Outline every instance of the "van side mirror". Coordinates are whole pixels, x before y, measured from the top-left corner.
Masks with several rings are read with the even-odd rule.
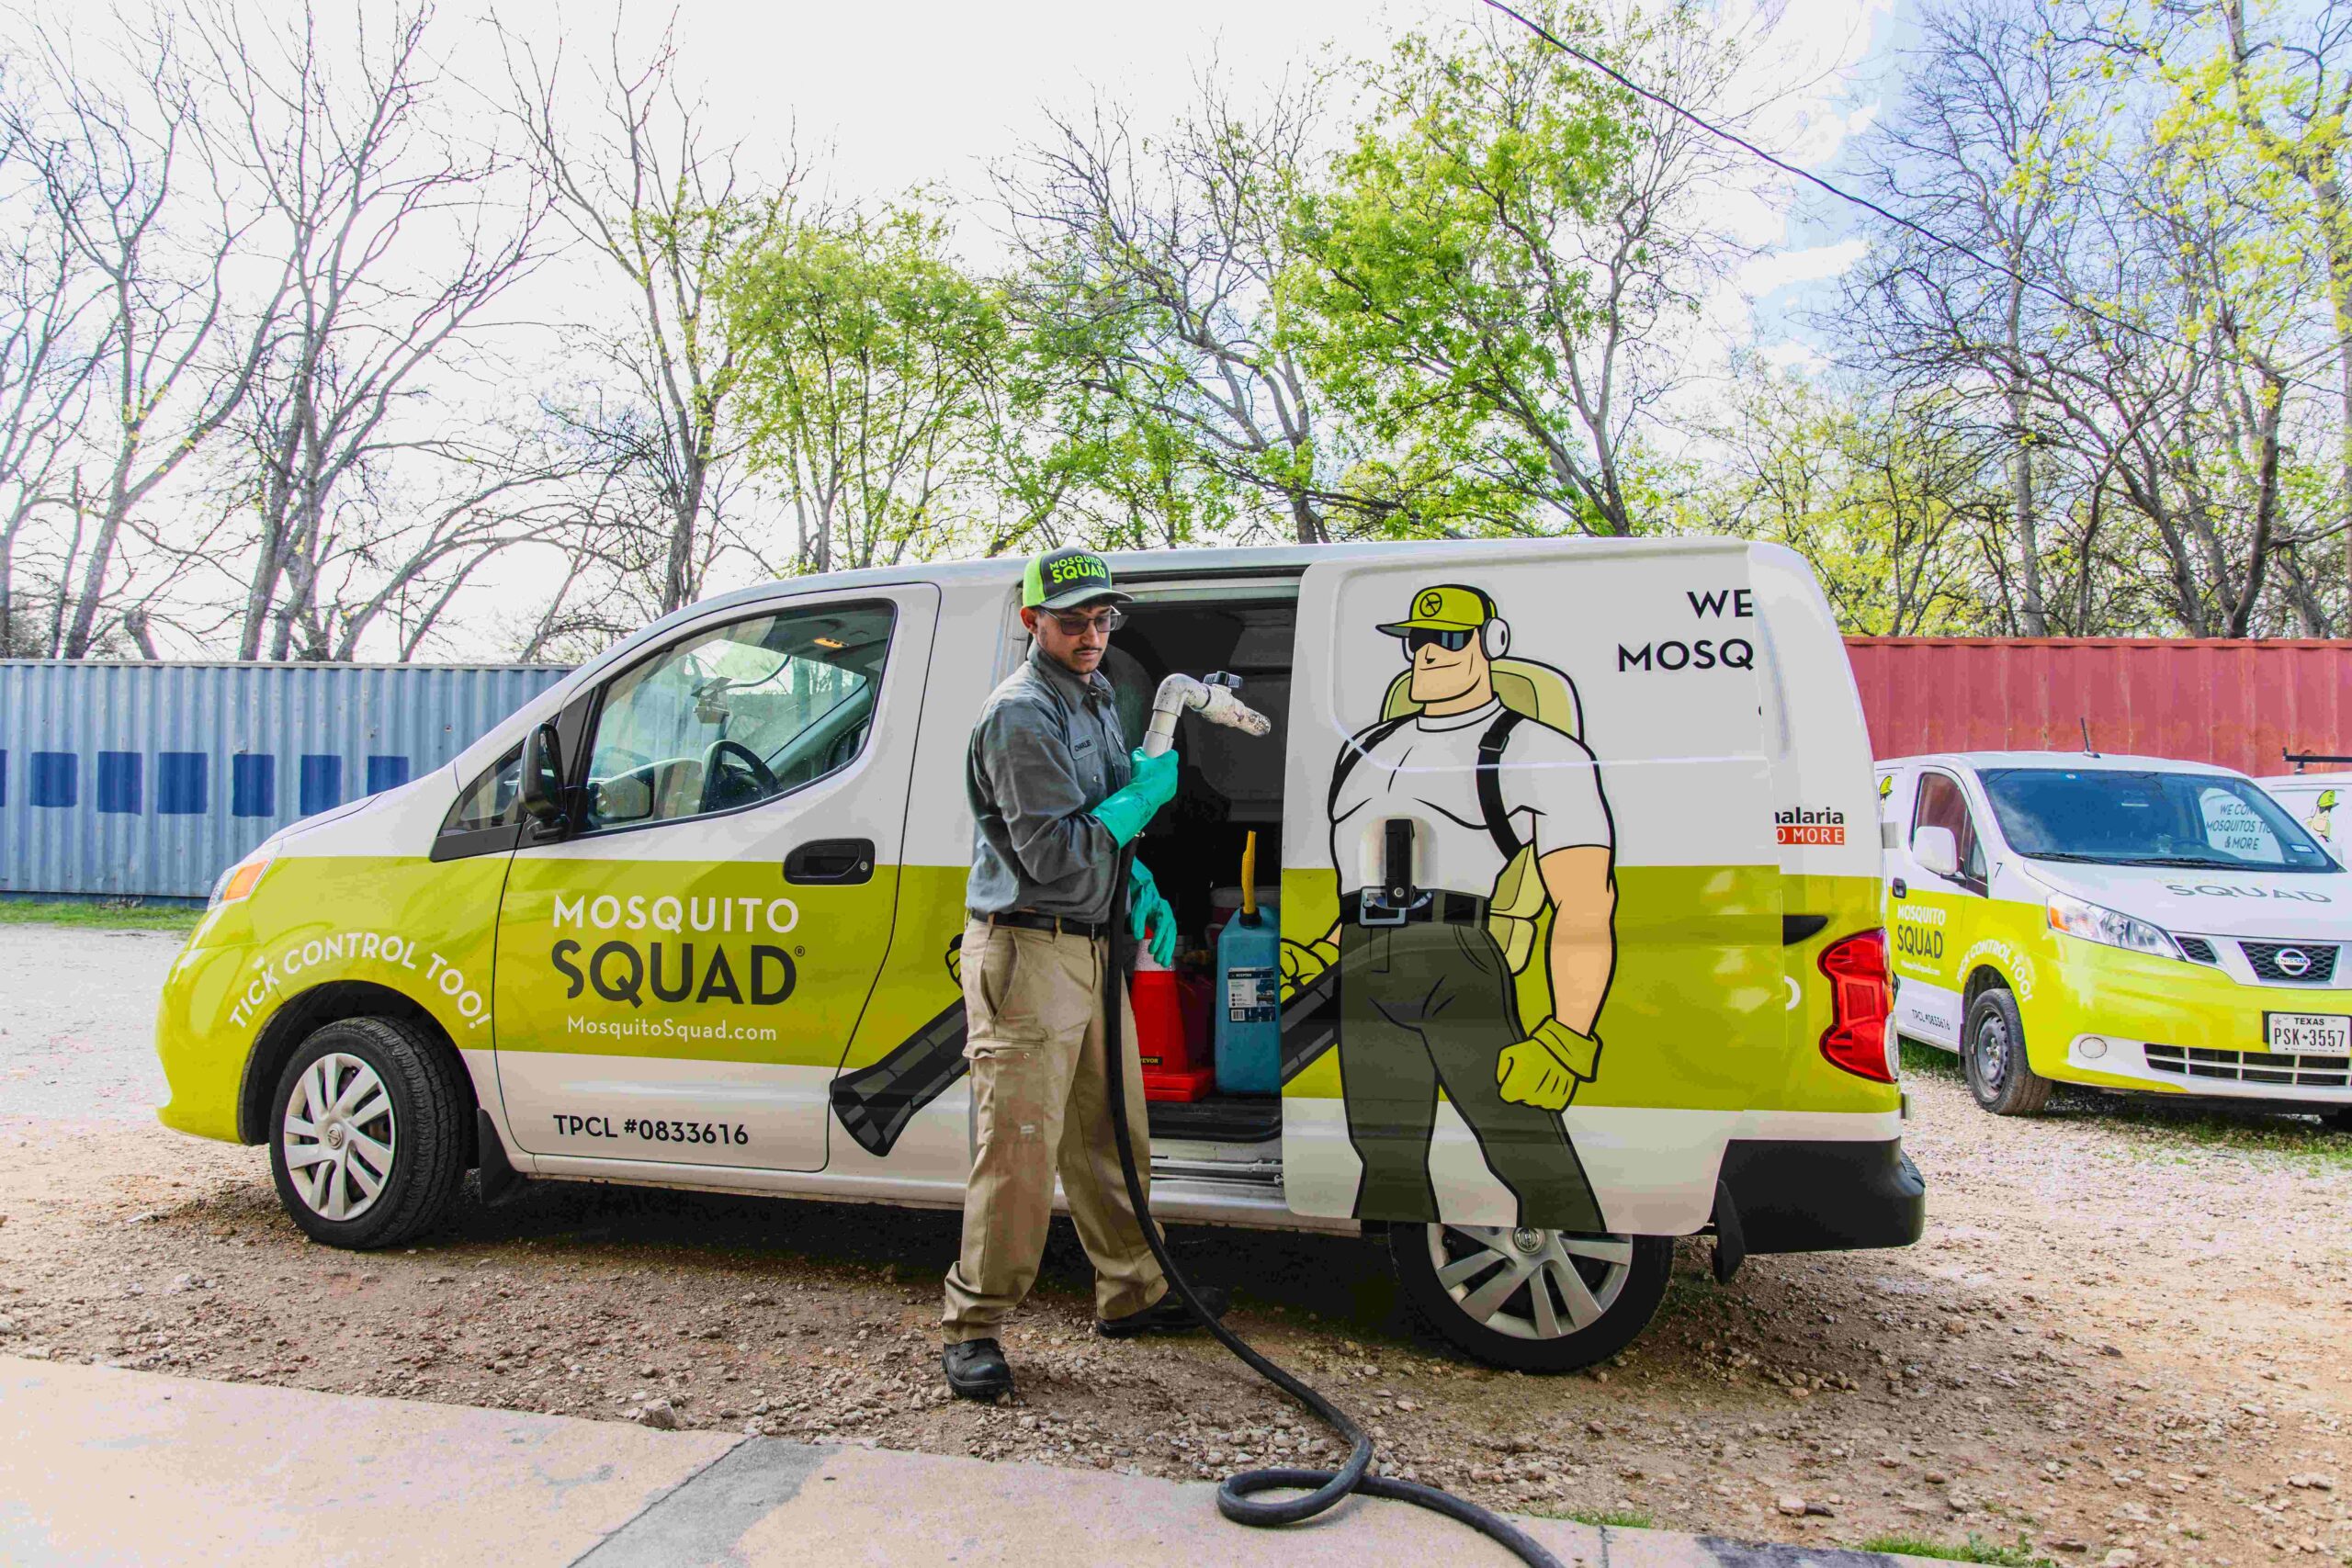
[[[566,822],[562,804],[562,765],[559,735],[553,723],[542,723],[532,732],[526,744],[522,759],[520,803],[524,817],[543,832],[560,830]]]
[[[1912,854],[1922,868],[1940,877],[1950,879],[1956,878],[1960,865],[1955,835],[1950,829],[1937,826],[1923,826],[1915,829],[1912,838]]]

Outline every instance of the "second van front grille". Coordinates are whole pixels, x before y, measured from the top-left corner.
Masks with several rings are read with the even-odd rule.
[[[2199,1048],[2151,1043],[2143,1047],[2147,1065],[2156,1071],[2190,1077],[2298,1087],[2352,1088],[2352,1059],[2336,1056],[2298,1055]]]
[[[2319,986],[2333,980],[2339,950],[2333,944],[2254,942],[2245,941],[2239,943],[2256,975],[2263,981]]]

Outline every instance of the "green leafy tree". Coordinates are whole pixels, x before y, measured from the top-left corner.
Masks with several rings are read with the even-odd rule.
[[[943,221],[912,207],[900,207],[786,228],[735,259],[721,288],[722,300],[741,377],[740,397],[752,469],[784,495],[795,517],[794,568],[815,572],[875,566],[938,554],[957,540],[1001,421],[1007,338],[1001,297],[950,259]]]
[[[1403,471],[1450,470],[1463,477],[1455,509],[1490,526],[1630,535],[1657,516],[1661,469],[1644,441],[1645,426],[1679,381],[1688,357],[1678,337],[1735,249],[1718,227],[1708,185],[1726,173],[1725,149],[1686,122],[1641,102],[1515,22],[1497,22],[1444,37],[1406,36],[1370,82],[1377,105],[1338,164],[1334,189],[1303,193],[1294,218],[1306,357],[1315,373]],[[1686,101],[1708,107],[1719,102],[1741,49],[1693,6],[1677,5],[1607,29],[1590,12],[1555,7],[1536,13],[1547,28]]]

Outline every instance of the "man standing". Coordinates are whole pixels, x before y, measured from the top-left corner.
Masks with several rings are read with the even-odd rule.
[[[1021,619],[1034,639],[1026,660],[985,702],[967,749],[967,790],[977,829],[960,962],[978,1144],[967,1196],[960,1256],[945,1278],[943,1363],[953,1393],[990,1400],[1013,1387],[996,1331],[1035,1282],[1047,1235],[1057,1168],[1079,1235],[1096,1270],[1096,1332],[1112,1338],[1197,1326],[1159,1270],[1125,1189],[1107,1100],[1108,1073],[1122,1072],[1128,1128],[1138,1161],[1148,1161],[1148,1133],[1135,1031],[1123,976],[1113,986],[1123,1021],[1121,1061],[1109,1063],[1104,1037],[1109,918],[1121,852],[1177,790],[1177,756],[1130,753],[1101,663],[1130,597],[1114,590],[1108,566],[1094,553],[1069,547],[1036,557],[1025,570]],[[1130,871],[1129,921],[1135,934],[1166,962],[1175,943],[1174,916],[1139,860]]]
[[[1406,618],[1377,628],[1400,639],[1409,669],[1406,707],[1354,734],[1340,750],[1330,791],[1331,852],[1341,897],[1340,919],[1320,941],[1284,943],[1284,969],[1294,992],[1336,962],[1342,1088],[1351,1140],[1363,1163],[1356,1213],[1367,1219],[1435,1222],[1442,1217],[1428,1161],[1440,1088],[1476,1136],[1488,1168],[1520,1201],[1520,1226],[1590,1233],[1608,1228],[1559,1113],[1599,1070],[1597,1020],[1614,969],[1613,832],[1594,756],[1576,736],[1574,687],[1561,672],[1526,660],[1510,661],[1522,705],[1506,705],[1495,679],[1510,635],[1490,597],[1475,587],[1444,583],[1418,591]],[[1518,977],[1532,962],[1551,998],[1548,1015],[1522,1027]],[[1535,945],[1536,918],[1550,905],[1549,940]],[[1558,726],[1536,715],[1548,684]]]

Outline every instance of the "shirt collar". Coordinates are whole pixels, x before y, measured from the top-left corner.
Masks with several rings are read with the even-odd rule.
[[[1417,718],[1417,728],[1424,731],[1442,732],[1455,730],[1484,723],[1497,716],[1502,705],[1498,695],[1476,708],[1461,713],[1436,717],[1422,716]]]
[[[1042,647],[1033,639],[1027,657],[1031,666],[1075,704],[1087,697],[1108,698],[1114,694],[1111,684],[1099,670],[1082,678],[1046,654]]]

